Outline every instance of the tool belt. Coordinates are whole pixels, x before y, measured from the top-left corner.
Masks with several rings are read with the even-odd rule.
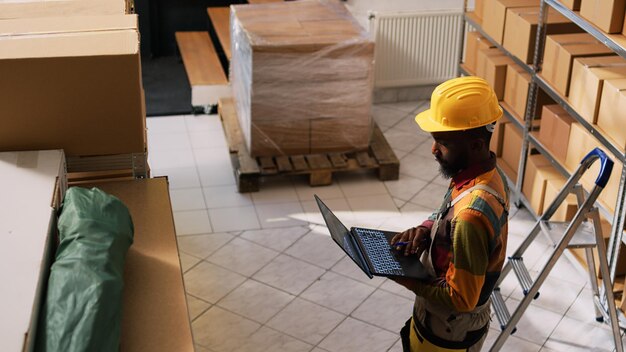
[[[436,336],[415,319],[411,318],[406,323],[405,327],[402,329],[401,334],[404,352],[455,352],[466,351],[472,346],[479,342],[483,336],[487,333],[488,328],[488,324],[480,329],[468,332],[465,340],[461,341],[451,341],[445,340]]]
[[[490,300],[484,305],[480,306],[471,312],[450,314],[447,310],[432,304],[429,305],[430,310],[435,309],[429,312],[429,309],[421,310],[426,307],[417,308],[423,313],[419,314],[414,310],[413,316],[407,321],[401,333],[404,352],[447,352],[466,351],[471,347],[479,343],[486,334],[489,326],[489,310]],[[458,336],[463,340],[451,340],[438,336],[427,326],[441,320],[441,317],[448,317],[447,322],[457,321],[461,324],[456,324],[448,326],[457,333],[449,334]],[[433,314],[440,318],[434,320]],[[438,329],[442,329],[440,324]],[[421,321],[419,317],[423,317]]]

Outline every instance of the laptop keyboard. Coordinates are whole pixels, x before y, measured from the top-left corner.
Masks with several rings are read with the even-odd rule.
[[[403,271],[402,268],[397,261],[391,254],[389,248],[389,244],[383,232],[379,231],[359,228],[354,228],[355,232],[359,235],[361,241],[365,247],[368,255],[376,273],[395,275],[403,275]]]

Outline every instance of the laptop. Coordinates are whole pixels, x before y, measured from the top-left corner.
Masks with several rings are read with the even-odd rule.
[[[420,279],[427,279],[429,275],[417,256],[404,256],[404,250],[399,251],[390,245],[390,240],[398,233],[364,228],[353,227],[349,231],[316,194],[315,196],[318,206],[333,239],[370,279],[374,276],[395,277],[408,277]]]

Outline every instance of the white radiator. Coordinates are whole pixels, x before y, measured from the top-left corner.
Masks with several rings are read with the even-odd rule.
[[[437,84],[456,76],[459,59],[460,42],[462,31],[462,12],[457,10],[443,10],[439,11],[425,11],[409,13],[390,13],[370,12],[369,16],[370,24],[370,32],[375,40],[375,87],[395,87]]]

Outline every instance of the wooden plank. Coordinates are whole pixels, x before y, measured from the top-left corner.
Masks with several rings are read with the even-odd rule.
[[[301,171],[308,170],[309,168],[307,162],[304,157],[305,156],[299,155],[295,156],[291,156],[290,158],[295,170],[297,171]]]
[[[370,148],[379,165],[380,164],[399,164],[399,161],[377,124],[374,125],[371,142],[370,143]]]
[[[332,172],[330,171],[314,171],[310,173],[310,175],[309,182],[310,186],[323,186],[332,184]]]
[[[240,167],[241,172],[251,174],[256,173],[260,173],[260,170],[258,164],[255,159],[248,154],[247,150],[244,146],[238,150],[238,156]]]
[[[378,176],[379,180],[383,181],[398,180],[399,178],[399,171],[400,167],[399,163],[393,164],[395,163],[391,163],[387,164],[379,165],[378,172]]]
[[[272,158],[273,157],[259,157],[258,159],[260,163],[261,169],[263,174],[276,174],[278,171],[277,167]]]
[[[311,169],[315,170],[320,169],[329,169],[333,168],[331,163],[326,156],[327,155],[319,154],[313,154],[311,155],[306,155],[305,157]]]
[[[238,193],[259,192],[259,180],[260,174],[236,174]]]
[[[206,9],[210,18],[221,46],[229,62],[231,58],[231,48],[230,25],[230,7],[210,7]]]
[[[197,32],[176,32],[175,35],[178,46],[187,74],[189,81],[192,86],[205,85],[223,85],[228,83],[227,79],[220,62],[214,47],[207,32]]]
[[[367,168],[376,166],[375,160],[374,162],[367,152],[357,152],[356,155],[357,160],[360,166],[363,167]]]
[[[244,138],[241,132],[238,121],[233,99],[231,98],[223,98],[218,101],[218,113],[222,121],[222,125],[224,130],[227,143],[229,147],[230,153],[237,152],[239,147],[244,144]]]
[[[280,172],[289,172],[293,170],[293,168],[289,159],[289,157],[285,156],[280,156],[276,157],[276,163]]]
[[[333,167],[336,168],[343,168],[347,167],[346,158],[347,157],[343,154],[337,153],[332,153],[328,155],[330,156],[329,157]]]
[[[270,3],[283,2],[283,0],[248,0],[248,3],[251,4],[263,4]]]
[[[226,137],[229,147],[230,153],[236,153],[239,165],[235,167],[243,173],[261,173],[257,162],[249,154],[245,145],[245,141],[243,137],[232,98],[223,98],[218,101],[218,111],[223,123],[223,127],[225,131]]]

